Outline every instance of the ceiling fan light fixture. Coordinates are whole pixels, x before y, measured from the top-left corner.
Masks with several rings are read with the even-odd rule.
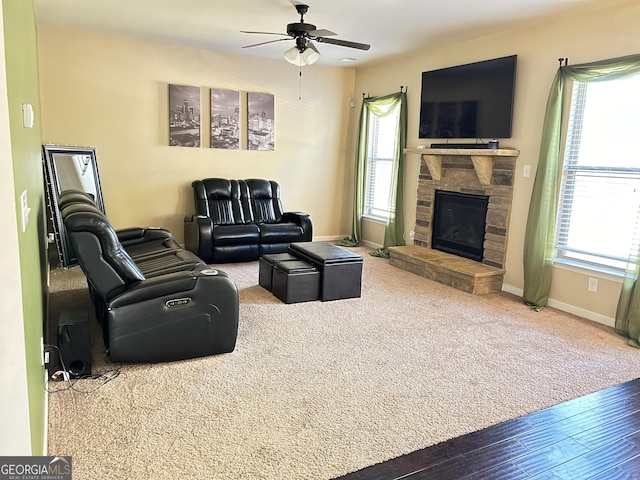
[[[338,34],[326,29],[317,29],[315,25],[304,22],[304,15],[309,11],[309,6],[305,4],[295,4],[296,11],[300,16],[300,21],[287,24],[286,33],[265,32],[257,31],[241,31],[244,33],[249,33],[267,35],[276,35],[283,38],[267,41],[245,46],[245,48],[258,46],[286,40],[295,40],[296,46],[289,49],[284,52],[284,56],[287,61],[292,64],[300,67],[313,64],[319,59],[320,53],[315,47],[312,41],[362,50],[369,50],[370,46],[369,44],[360,43],[334,38]]]
[[[314,63],[320,58],[320,54],[316,48],[310,43],[301,51],[297,46],[289,49],[284,52],[284,56],[287,61],[292,64],[298,66],[305,66],[310,65]]]

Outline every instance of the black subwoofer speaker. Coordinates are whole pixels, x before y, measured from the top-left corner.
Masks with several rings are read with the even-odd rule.
[[[91,375],[91,346],[88,311],[81,309],[70,309],[61,312],[58,324],[57,335],[59,354],[66,370],[71,378],[79,378]]]

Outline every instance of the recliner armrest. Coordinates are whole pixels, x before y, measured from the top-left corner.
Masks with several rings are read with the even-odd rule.
[[[141,259],[159,255],[164,255],[168,252],[182,250],[182,248],[175,240],[172,234],[167,230],[161,228],[153,227],[139,228],[141,227],[134,227],[125,229],[117,230],[116,234],[122,246],[133,259],[137,262]]]
[[[294,223],[298,225],[302,228],[303,232],[303,239],[300,241],[312,241],[313,232],[312,231],[312,221],[310,215],[306,213],[302,212],[283,212],[280,222],[289,222]]]
[[[211,218],[201,215],[186,215],[184,218],[184,226],[185,248],[194,253],[206,263],[211,263],[213,255],[213,224]]]
[[[119,240],[123,245],[139,243],[156,240],[160,240],[173,237],[172,233],[168,230],[158,227],[132,227],[128,228],[115,230]]]
[[[110,293],[107,303],[110,308],[117,308],[174,293],[187,291],[193,288],[196,278],[190,271],[180,271],[146,279],[138,282],[127,285],[125,287]]]
[[[226,272],[211,269],[204,265],[190,271],[180,271],[146,279],[127,286],[125,290],[120,290],[114,298],[107,302],[108,308],[114,309],[145,301],[177,294],[178,295],[186,294],[195,288],[197,281],[204,281],[216,285],[216,289],[231,288],[230,293],[237,288]]]

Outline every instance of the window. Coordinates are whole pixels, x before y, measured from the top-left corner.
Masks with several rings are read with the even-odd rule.
[[[367,142],[366,184],[365,192],[364,215],[385,220],[389,218],[391,209],[390,200],[390,190],[392,183],[393,158],[397,139],[400,109],[400,103],[387,116],[376,116],[373,112],[369,111],[369,132]]]
[[[635,231],[640,204],[640,160],[635,143],[640,124],[640,75],[628,79],[584,83],[574,82],[564,158],[563,172],[556,225],[555,256],[558,262],[572,264],[598,270],[623,273],[626,266]]]

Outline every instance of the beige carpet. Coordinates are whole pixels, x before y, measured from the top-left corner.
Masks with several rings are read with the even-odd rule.
[[[509,293],[472,296],[389,266],[388,261],[366,255],[368,249],[356,248],[364,257],[363,291],[359,299],[284,305],[258,285],[258,262],[218,266],[232,275],[240,290],[240,325],[237,349],[230,354],[167,364],[119,366],[123,374],[90,393],[59,391],[49,396],[49,455],[73,455],[74,479],[328,479],[417,449],[640,376],[640,350],[633,349],[611,329],[549,308],[536,314]],[[52,291],[67,302],[79,295],[68,290],[77,287],[86,298],[82,274],[78,268],[52,273]],[[117,366],[105,362],[96,333],[93,371]],[[78,391],[100,387],[102,380],[82,380],[74,383]],[[53,391],[67,386],[60,382],[49,385]]]

